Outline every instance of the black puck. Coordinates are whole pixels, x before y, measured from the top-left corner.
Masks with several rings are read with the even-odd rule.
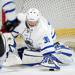
[[[54,71],[54,69],[49,69],[49,71]]]

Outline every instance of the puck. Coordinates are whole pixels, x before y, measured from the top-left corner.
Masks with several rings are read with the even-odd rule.
[[[54,71],[54,69],[49,69],[49,71]]]

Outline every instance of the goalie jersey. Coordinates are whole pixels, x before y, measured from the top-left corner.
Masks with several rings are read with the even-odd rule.
[[[53,51],[55,50],[53,45],[54,43],[53,44],[53,40],[55,37],[55,32],[54,35],[51,35],[51,31],[52,33],[50,25],[48,25],[48,23],[42,16],[39,20],[38,25],[34,27],[30,28],[28,27],[27,23],[23,20],[18,27],[16,27],[12,33],[14,37],[15,37],[20,34],[21,36],[22,34],[22,36],[25,41],[27,47],[31,50],[37,50],[41,51],[42,54],[46,54],[51,52],[55,52]]]
[[[23,21],[22,19],[21,22],[19,25],[20,26],[18,26],[14,29],[12,33],[15,38],[16,36],[21,35],[23,37],[25,44],[24,46],[28,48],[28,51],[33,51],[33,55],[32,52],[28,52],[30,53],[28,56],[36,55],[32,57],[36,57],[39,55],[37,53],[37,56],[35,52],[39,51],[40,54],[41,52],[41,56],[46,58],[47,59],[48,59],[48,57],[49,55],[49,59],[52,60],[53,62],[57,62],[55,63],[56,69],[57,69],[58,64],[56,64],[57,63],[65,63],[68,64],[72,62],[71,55],[72,57],[72,51],[69,49],[64,47],[63,49],[61,48],[60,48],[56,50],[55,45],[54,47],[55,43],[54,41],[56,36],[54,31],[51,26],[52,25],[49,25],[47,20],[45,18],[41,17],[40,17],[36,26],[35,27],[31,27],[31,29],[27,24],[27,23],[25,19],[25,16]],[[49,66],[48,64],[47,60],[46,60],[43,58],[44,61],[43,60],[42,63],[41,64],[45,66],[48,66],[50,67],[50,63]],[[36,64],[37,63],[37,59],[35,59]],[[34,59],[32,58],[31,58],[30,60],[30,61],[34,61],[32,60],[31,59]],[[28,59],[30,58],[26,58],[26,62]],[[47,62],[46,64],[44,63],[43,62]],[[42,59],[39,60],[39,61],[40,62]],[[29,62],[28,60],[27,64]],[[24,56],[26,53],[25,51],[25,53]],[[59,70],[59,67],[58,68]]]

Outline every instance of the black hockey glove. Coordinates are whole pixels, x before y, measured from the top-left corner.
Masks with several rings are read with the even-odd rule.
[[[5,22],[4,26],[5,24],[5,28],[6,32],[10,32],[14,30],[16,26],[17,27],[19,24],[21,22],[17,19],[13,20],[15,21],[9,21],[9,20]]]

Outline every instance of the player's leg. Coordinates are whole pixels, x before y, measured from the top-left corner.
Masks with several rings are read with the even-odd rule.
[[[68,47],[63,44],[59,43],[57,43],[55,44],[56,54],[53,56],[55,56],[64,64],[71,64],[73,61],[73,57],[74,53],[72,49]]]
[[[61,66],[62,64],[67,65],[72,64],[74,62],[73,59],[74,52],[70,49],[69,50],[67,49],[60,49],[60,50],[56,52],[57,53],[53,55],[58,58],[62,63]]]
[[[41,65],[45,67],[48,67],[50,69],[59,70],[60,69],[60,65],[59,67],[58,62],[61,63],[63,63],[57,59],[58,58],[52,55],[57,53],[54,51],[50,51],[48,52],[44,54],[43,55],[43,60],[41,61]],[[54,50],[54,47],[51,47],[53,48],[49,48],[52,50]],[[46,51],[45,50],[45,52],[46,52]]]
[[[73,53],[72,49],[68,48],[63,45],[58,44],[56,48],[54,49],[56,49],[54,53],[49,53],[46,55],[45,55],[43,60],[41,64],[46,67],[48,67],[54,69],[60,69],[61,65],[60,67],[60,63],[62,65],[68,65],[72,63],[73,63],[73,57],[74,51]]]

